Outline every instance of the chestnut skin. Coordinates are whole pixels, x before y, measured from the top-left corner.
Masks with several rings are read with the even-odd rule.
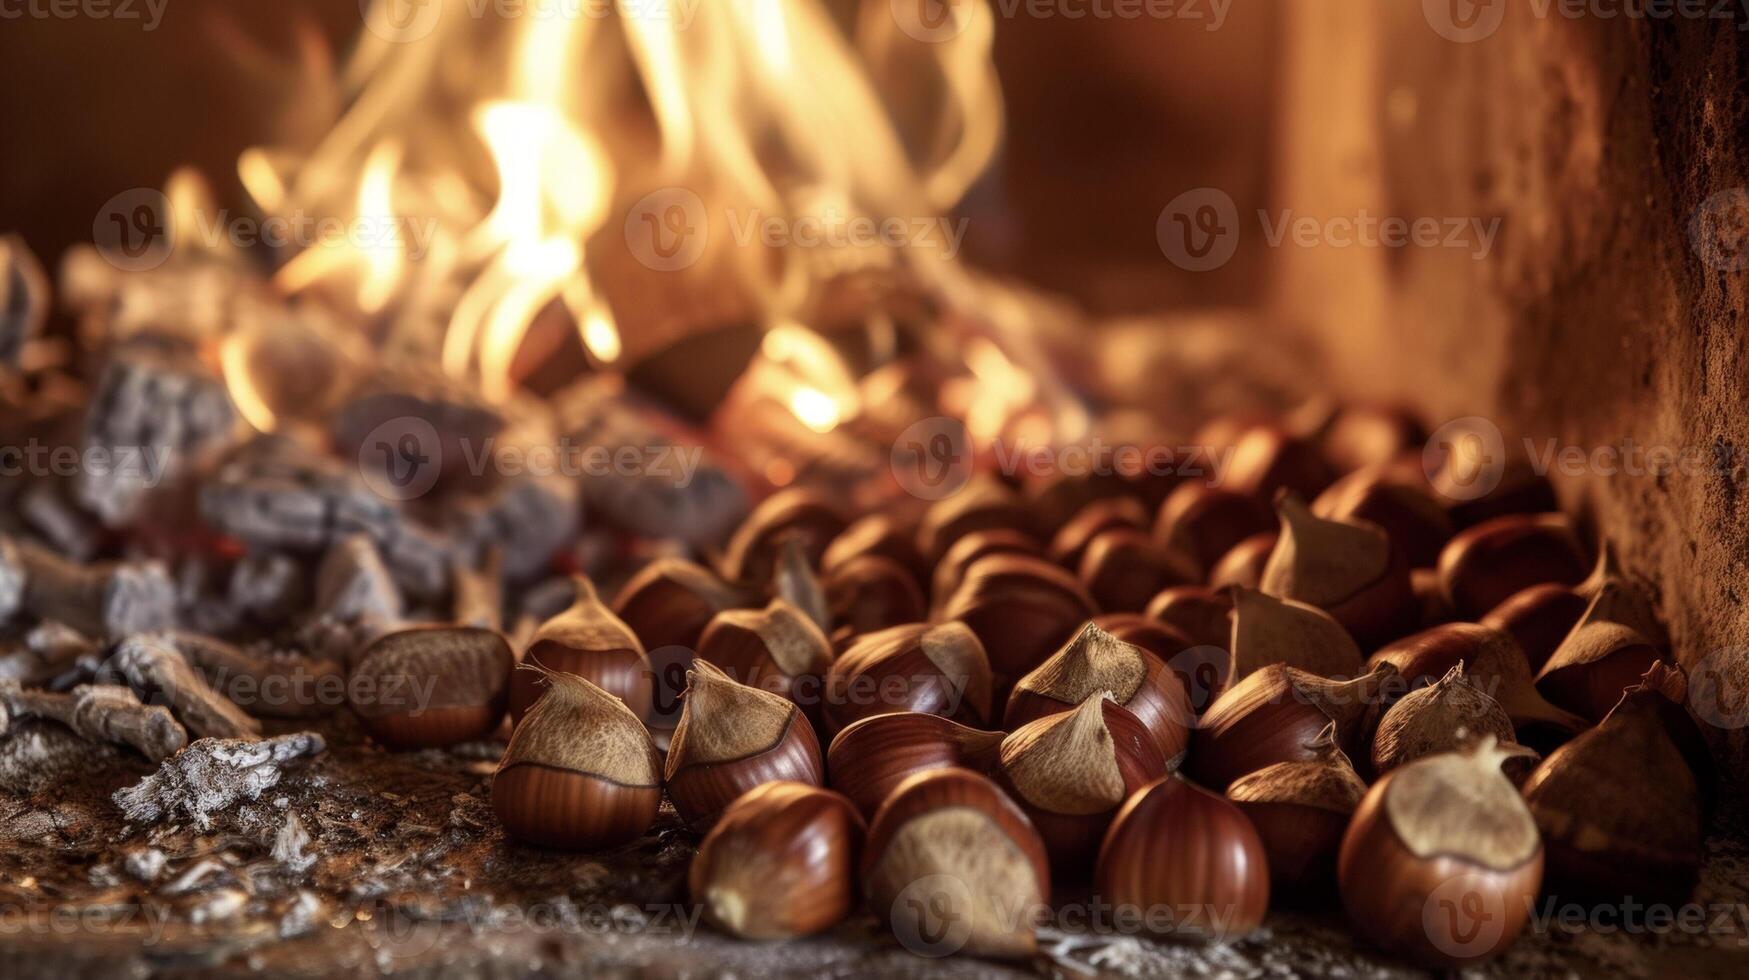
[[[1376,782],[1357,810],[1342,843],[1337,863],[1343,906],[1355,928],[1383,948],[1433,968],[1454,968],[1487,961],[1511,946],[1525,926],[1542,881],[1544,853],[1540,846],[1531,858],[1514,868],[1499,871],[1455,855],[1415,856],[1396,833],[1384,813],[1385,792],[1400,768]]]
[[[1171,909],[1175,915],[1188,908],[1201,910],[1164,930],[1172,936],[1221,940],[1242,936],[1259,927],[1268,907],[1270,880],[1263,843],[1247,817],[1231,802],[1175,775],[1165,776],[1134,793],[1118,812],[1102,842],[1097,860],[1095,894],[1116,906],[1142,910]],[[1219,922],[1207,915],[1209,909],[1217,910]]]
[[[702,841],[688,872],[690,899],[702,907],[704,919],[718,929],[743,939],[781,940],[819,933],[845,919],[857,904],[854,870],[867,825],[850,801],[835,792],[803,783],[780,781],[759,785],[733,802]]]

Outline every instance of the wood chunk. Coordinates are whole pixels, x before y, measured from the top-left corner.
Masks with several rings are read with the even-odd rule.
[[[153,699],[163,699],[188,729],[198,737],[231,738],[260,735],[260,724],[224,696],[213,690],[182,654],[161,636],[132,636],[122,641],[105,666],[105,672],[113,671],[126,679],[130,686]]]
[[[35,717],[57,721],[88,740],[131,745],[155,763],[172,755],[187,743],[187,732],[163,706],[142,704],[131,689],[114,685],[80,685],[66,694],[21,687],[15,680],[0,680],[0,735],[6,734],[11,719]]]

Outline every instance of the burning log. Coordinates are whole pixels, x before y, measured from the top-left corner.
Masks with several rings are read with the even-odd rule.
[[[605,375],[586,379],[555,395],[554,401],[558,429],[567,444],[612,462],[603,475],[589,474],[582,487],[585,505],[603,513],[613,524],[641,535],[674,537],[696,545],[720,541],[746,512],[747,502],[743,488],[721,463],[709,457],[701,443],[678,423],[628,396],[622,379]]]
[[[284,436],[262,436],[239,447],[201,488],[200,509],[207,522],[220,531],[243,541],[250,549],[268,552],[283,550],[303,554],[322,552],[349,535],[361,533],[370,537],[400,586],[411,594],[426,598],[441,596],[448,588],[448,570],[456,546],[446,535],[416,523],[401,513],[395,504],[372,491],[357,472],[337,460],[315,453]]]
[[[329,422],[330,439],[341,458],[357,458],[361,465],[381,466],[386,477],[390,468],[397,485],[434,484],[440,476],[459,472],[475,448],[486,445],[505,427],[505,418],[472,389],[438,370],[383,366],[370,374],[346,397]],[[379,438],[387,426],[398,430],[409,421],[425,423],[436,436],[435,445],[418,447],[423,460],[412,460],[395,445],[375,446],[366,443]],[[434,472],[425,475],[416,468],[429,466]]]
[[[142,704],[131,689],[112,685],[82,685],[67,693],[55,693],[22,687],[16,680],[4,679],[0,681],[0,736],[7,734],[13,719],[40,718],[59,722],[81,737],[94,741],[119,743],[132,746],[153,762],[159,762],[174,754],[187,743],[187,732],[164,707]]]
[[[128,524],[137,517],[147,493],[180,473],[189,471],[235,440],[239,419],[222,378],[189,348],[158,338],[141,337],[114,348],[89,407],[84,441],[87,452],[103,451],[110,464],[102,467],[89,463],[80,470],[74,488],[78,500],[112,527]]]
[[[21,239],[16,236],[0,237],[0,364],[16,368],[26,343],[40,335],[47,313],[48,282],[41,265]]]

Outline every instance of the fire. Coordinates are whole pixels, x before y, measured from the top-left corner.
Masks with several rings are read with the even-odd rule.
[[[627,326],[628,302],[648,299],[603,273],[631,243],[630,208],[656,188],[683,188],[716,215],[798,223],[827,216],[931,221],[955,204],[990,160],[1001,135],[1000,101],[990,54],[994,18],[982,3],[950,5],[957,31],[925,40],[907,31],[894,0],[861,0],[842,23],[825,0],[618,0],[612,8],[527,6],[514,15],[464,0],[433,0],[409,21],[394,0],[373,0],[359,48],[344,75],[354,88],[346,110],[316,147],[254,147],[238,160],[238,177],[263,212],[334,215],[399,233],[358,237],[368,244],[309,247],[287,258],[273,281],[286,294],[307,293],[351,309],[379,339],[392,338],[497,400],[513,394],[512,364],[534,320],[553,311],[570,317],[592,362],[602,368],[648,353],[648,341]],[[829,433],[861,413],[858,381],[836,350],[808,325],[826,285],[861,268],[901,269],[927,290],[966,290],[951,254],[925,247],[820,248],[794,242],[721,244],[726,255],[706,255],[695,278],[674,277],[674,289],[725,289],[725,276],[750,299],[769,333],[749,374],[760,392],[814,432]],[[1019,334],[993,323],[966,355],[979,393],[971,405],[976,431],[990,434],[1037,393],[1036,362],[1011,355]],[[252,421],[271,424],[271,412],[243,386]],[[874,313],[869,335],[880,335],[881,315]]]

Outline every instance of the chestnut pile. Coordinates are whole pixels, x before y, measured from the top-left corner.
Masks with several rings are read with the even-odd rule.
[[[691,895],[713,927],[748,939],[785,939],[825,930],[866,907],[909,947],[940,942],[945,912],[953,951],[992,957],[1036,956],[1054,902],[1093,900],[1140,913],[1145,932],[1217,940],[1249,933],[1275,903],[1344,910],[1371,945],[1433,967],[1482,962],[1513,944],[1541,893],[1578,901],[1685,899],[1696,881],[1714,775],[1651,595],[1623,573],[1606,541],[1593,557],[1543,478],[1521,463],[1482,473],[1488,461],[1424,448],[1421,427],[1401,413],[1351,406],[1308,426],[1222,419],[1197,438],[1230,462],[1217,482],[1207,476],[1011,479],[983,474],[946,499],[851,520],[829,496],[796,488],[759,505],[710,567],[672,557],[651,562],[606,602],[580,581],[574,606],[540,628],[505,691],[520,718],[493,782],[494,807],[512,837],[541,846],[601,850],[635,841],[654,821],[662,792],[702,839],[690,876]],[[675,644],[695,652],[680,718],[662,753],[648,728],[650,650]]]

